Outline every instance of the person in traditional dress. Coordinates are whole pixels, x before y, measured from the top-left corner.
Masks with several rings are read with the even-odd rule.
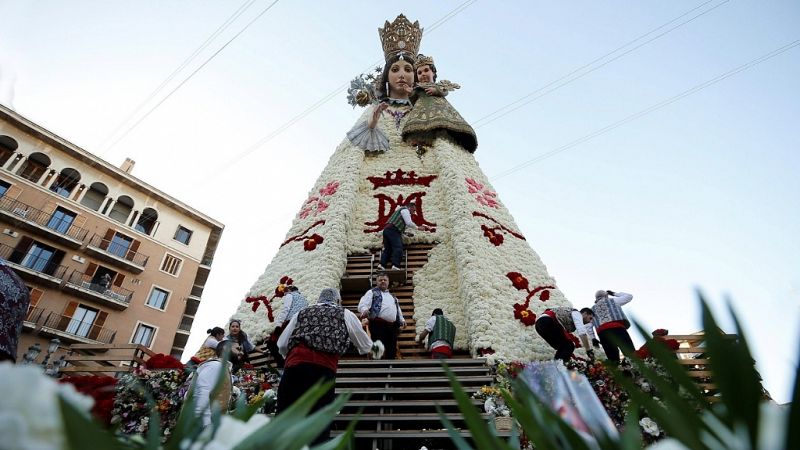
[[[191,359],[190,361],[196,364],[200,364],[206,360],[212,358],[216,355],[216,350],[220,341],[222,341],[225,337],[225,330],[220,327],[216,327],[207,330],[208,336],[200,348]]]
[[[545,310],[535,323],[535,330],[556,352],[553,359],[560,359],[566,362],[571,358],[576,347],[570,333],[576,333],[583,347],[586,351],[590,359],[594,359],[594,352],[590,344],[587,324],[591,323],[593,318],[591,308],[584,308],[580,310],[568,307],[556,307]]]
[[[281,369],[285,366],[285,361],[278,348],[277,342],[288,323],[300,310],[308,306],[308,301],[300,292],[296,286],[292,285],[287,287],[287,291],[284,297],[284,306],[276,319],[277,326],[268,339],[266,344],[269,351],[275,361],[277,367]]]
[[[389,278],[387,274],[381,272],[376,279],[376,286],[366,292],[361,298],[358,305],[359,318],[368,318],[370,335],[375,340],[380,340],[386,348],[386,359],[394,360],[397,355],[397,337],[401,328],[405,327],[406,323],[397,298],[389,290]]]
[[[445,317],[442,308],[436,308],[426,323],[425,327],[419,336],[417,340],[421,345],[425,345],[425,339],[428,338],[427,347],[431,354],[431,359],[447,359],[451,357],[453,348],[456,330],[455,326],[449,319]]]
[[[228,352],[230,361],[240,354],[240,347],[236,342],[224,340],[218,343],[215,352],[215,357],[206,360],[198,366],[193,376],[195,405],[195,414],[201,418],[203,427],[210,426],[212,419],[212,402],[218,402],[220,409],[223,413],[227,411],[232,393],[232,362],[223,362],[223,355]],[[211,395],[218,382],[222,382],[217,397],[212,399]]]
[[[0,260],[0,361],[16,361],[19,338],[21,334],[24,320],[28,312],[30,301],[29,290],[16,272]]]
[[[432,57],[420,54],[416,58],[415,69],[418,82],[410,98],[413,104],[413,108],[409,113],[402,129],[402,139],[410,144],[426,147],[430,147],[436,137],[444,137],[450,139],[472,154],[477,148],[477,138],[474,130],[445,98],[450,91],[461,88],[458,84],[445,80],[437,83],[437,70]]]
[[[378,266],[378,271],[385,271],[389,261],[393,270],[402,270],[401,263],[404,252],[403,236],[411,233],[406,229],[419,229],[425,231],[429,231],[428,227],[424,225],[418,226],[412,221],[412,215],[416,209],[415,203],[408,203],[396,209],[389,218],[383,230],[383,248]]]
[[[615,363],[620,363],[620,349],[626,349],[633,352],[635,348],[627,329],[631,326],[621,307],[633,300],[633,295],[626,293],[607,290],[598,290],[595,295],[595,303],[592,309],[594,317],[593,321],[602,347],[608,359]]]
[[[279,352],[286,357],[285,367],[278,389],[277,413],[284,411],[303,395],[306,391],[320,381],[335,381],[340,356],[345,353],[351,341],[362,355],[375,350],[373,341],[364,331],[359,320],[354,313],[341,306],[341,297],[338,289],[327,288],[322,290],[316,304],[302,309],[292,317],[278,341]],[[316,411],[331,403],[336,395],[332,388],[312,407],[311,412]],[[330,425],[319,434],[311,445],[319,444],[330,438]]]
[[[245,331],[241,327],[241,322],[237,319],[231,319],[229,323],[229,332],[225,339],[233,341],[240,345],[240,351],[236,356],[231,358],[234,373],[238,371],[245,363],[249,362],[249,355],[255,348]]]

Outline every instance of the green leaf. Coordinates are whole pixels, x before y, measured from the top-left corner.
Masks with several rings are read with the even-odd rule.
[[[318,434],[329,425],[337,413],[348,400],[350,395],[338,396],[332,403],[324,407],[307,417],[308,413],[318,400],[333,386],[332,382],[316,384],[288,408],[279,414],[267,424],[249,436],[234,448],[237,450],[268,448],[276,450],[287,450],[300,449],[315,439]]]
[[[362,411],[360,408],[354,419],[349,423],[347,428],[344,433],[324,443],[311,448],[311,450],[347,450],[353,448],[354,444],[354,436],[355,430]]]
[[[59,402],[67,446],[72,450],[100,449],[109,450],[119,450],[129,448],[114,437],[111,433],[105,430],[98,424],[92,420],[66,400],[59,394]]]
[[[456,400],[465,422],[470,430],[472,439],[479,449],[493,449],[510,448],[507,444],[500,439],[475,407],[457,379],[446,363],[442,364],[448,377],[453,391],[453,395]],[[452,423],[450,423],[448,429],[452,427]]]
[[[625,421],[625,429],[621,432],[620,442],[622,450],[639,450],[643,448],[641,433],[639,425],[638,407],[633,401],[628,406]]]
[[[248,405],[243,394],[237,401],[236,407],[231,415],[235,418],[242,421],[246,422],[263,407],[267,399],[262,397],[263,398],[252,405]]]

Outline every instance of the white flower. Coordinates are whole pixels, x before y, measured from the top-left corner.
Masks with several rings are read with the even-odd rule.
[[[209,440],[212,431],[212,427],[207,427],[201,435],[198,441],[192,445],[191,450],[228,450],[233,448],[254,432],[268,423],[270,419],[265,414],[256,414],[251,417],[249,421],[245,422],[235,419],[227,415],[222,415],[220,425],[215,434],[213,439]]]
[[[59,384],[53,379],[44,375],[38,366],[22,365],[15,365],[3,362],[0,366],[0,397],[0,434],[4,448],[39,450],[66,448],[59,400],[60,396],[87,415],[94,403],[93,399],[78,393],[71,384]]]
[[[645,432],[653,436],[658,436],[661,432],[658,426],[655,421],[654,421],[648,417],[643,417],[639,422],[640,425]]]
[[[381,359],[384,354],[385,350],[385,345],[379,340],[374,341],[369,354],[370,359]]]
[[[647,447],[647,450],[690,450],[677,440],[672,438],[667,438]]]
[[[268,389],[268,390],[264,392],[264,398],[268,399],[269,401],[273,401],[278,398],[277,397],[277,391],[273,389]]]

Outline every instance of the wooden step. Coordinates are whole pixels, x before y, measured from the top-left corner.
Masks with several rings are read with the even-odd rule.
[[[351,386],[355,387],[379,384],[390,385],[409,385],[444,384],[449,386],[449,379],[445,376],[441,375],[439,376],[396,377],[387,376],[381,377],[357,377],[337,378],[336,386],[339,387]],[[477,383],[482,385],[492,383],[493,376],[458,376],[459,382],[463,385],[473,385]]]
[[[391,369],[379,368],[344,368],[340,367],[337,371],[337,379],[343,377],[354,375],[371,375],[369,374],[383,375],[388,374],[395,377],[402,376],[439,375],[445,375],[444,367],[396,367]],[[466,367],[454,366],[450,368],[455,375],[468,374],[488,374],[489,370],[488,366],[476,367]]]

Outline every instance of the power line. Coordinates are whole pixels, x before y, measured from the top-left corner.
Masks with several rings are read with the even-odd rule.
[[[217,50],[173,89],[161,100],[139,119],[109,146],[106,150],[110,150],[112,148],[123,139],[170,97],[196,74],[201,70],[214,58],[245,31],[255,22],[273,7],[279,0],[274,0],[230,39]]]
[[[132,110],[130,114],[117,125],[117,127],[104,138],[99,146],[102,147],[114,136],[129,122],[170,82],[185,68],[206,48],[210,45],[212,41],[224,31],[250,7],[256,0],[246,0],[243,4],[198,47],[175,69],[142,101]],[[111,147],[103,149],[108,151]]]
[[[279,135],[338,95],[350,85],[348,81],[339,86],[306,109],[260,139],[210,173],[205,174],[200,178],[205,179],[213,175],[222,173],[236,163]],[[479,0],[469,0],[464,2],[446,14],[432,25],[425,29],[423,35],[427,35],[454,17],[465,9]],[[367,72],[384,61],[381,58],[367,67],[363,72]]]
[[[800,45],[800,40],[796,40],[720,75],[697,85],[676,95],[626,117],[620,120],[543,154],[519,164],[491,177],[492,180],[497,180],[576,146],[615,129],[637,119],[654,112],[730,77],[770,59]]]
[[[557,90],[611,63],[686,24],[712,11],[730,1],[726,0],[672,27],[644,42],[589,70],[572,78],[568,78],[581,71],[660,30],[713,2],[715,0],[710,0],[628,42],[614,50],[586,64],[526,95],[478,119],[474,124],[475,129],[480,128]],[[537,97],[531,97],[541,92]]]

